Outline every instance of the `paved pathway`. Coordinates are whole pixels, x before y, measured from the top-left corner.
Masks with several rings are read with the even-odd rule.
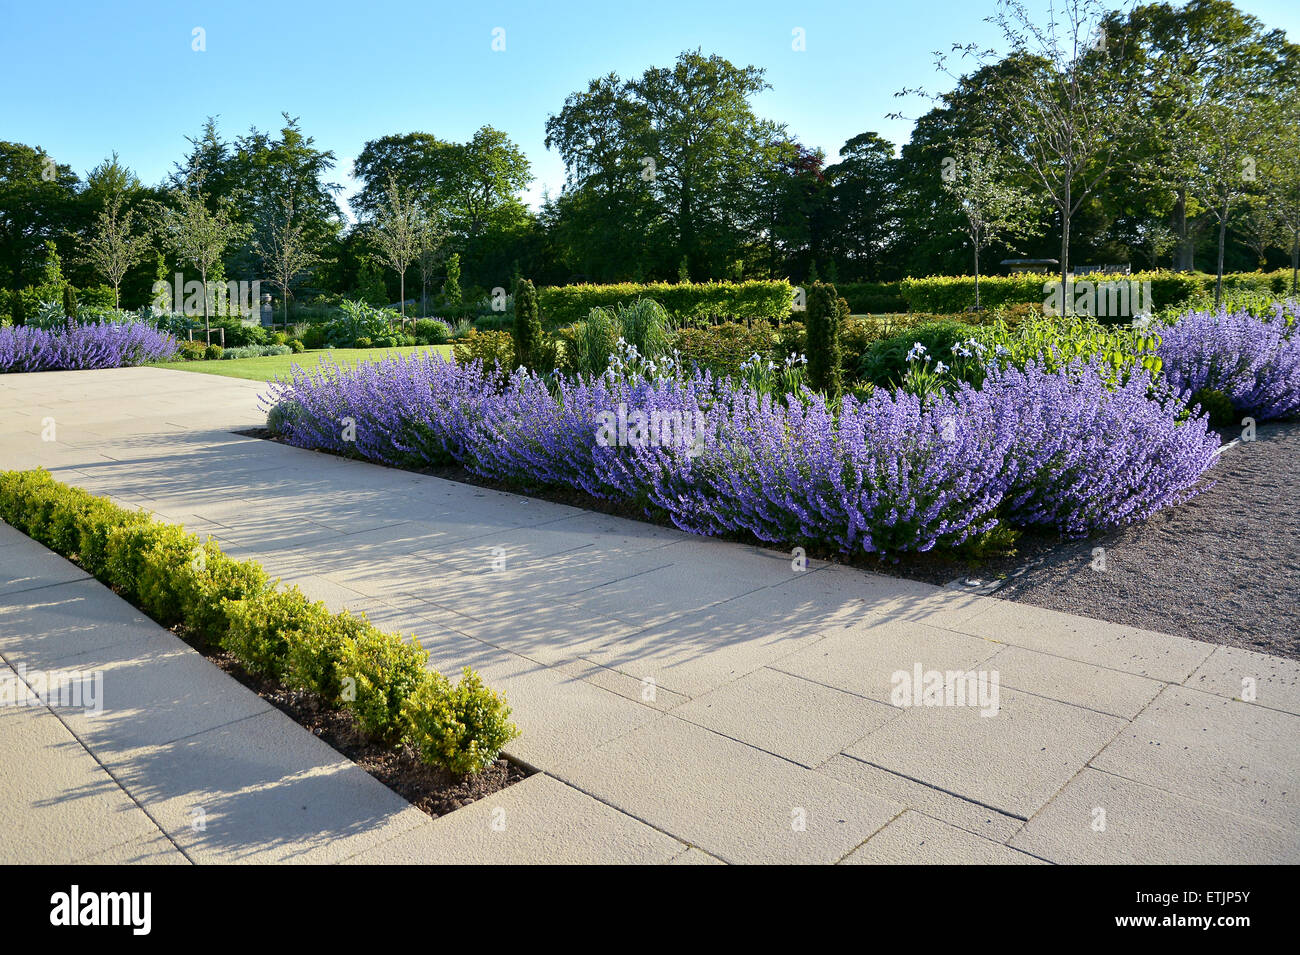
[[[253,824],[260,805],[294,792],[298,774],[275,777],[275,744],[262,737],[263,774],[241,789],[225,829],[189,843],[176,830],[186,822],[152,809],[194,802],[184,775],[160,785],[178,755],[176,741],[147,740],[175,699],[117,714],[124,738],[142,736],[134,765],[146,784],[166,790],[142,799],[100,758],[161,832],[190,858],[293,857],[381,861],[894,862],[1300,862],[1300,665],[1292,661],[822,564],[797,572],[785,553],[691,537],[671,530],[241,437],[230,429],[260,424],[259,384],[158,368],[0,376],[0,467],[48,466],[62,479],[183,523],[334,606],[364,610],[380,625],[417,633],[446,673],[471,664],[508,695],[524,735],[508,752],[542,773],[447,817],[406,824],[408,806],[343,807],[333,822],[323,810],[287,833]],[[75,580],[30,590],[4,581],[32,576],[39,557],[6,562],[0,546],[0,654],[37,652],[49,627],[47,602],[91,585]],[[982,672],[999,679],[999,711],[986,718],[978,706],[891,706],[892,674],[922,670]],[[35,740],[0,744],[5,776],[21,754],[50,751]],[[62,805],[58,781],[31,797],[23,816]],[[123,641],[115,659],[129,667],[146,660]],[[200,737],[240,725],[217,712]],[[298,747],[291,732],[276,730],[287,752]],[[245,757],[243,743],[227,746],[228,759]]]

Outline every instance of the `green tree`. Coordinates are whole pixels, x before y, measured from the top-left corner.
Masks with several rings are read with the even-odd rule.
[[[840,150],[840,161],[825,170],[830,189],[830,229],[834,254],[855,277],[878,279],[896,226],[895,218],[896,166],[893,144],[872,132],[865,132],[848,140]]]
[[[1100,0],[1065,0],[1049,9],[1045,20],[1035,23],[1026,7],[1014,0],[999,0],[998,12],[991,18],[1011,50],[999,83],[990,90],[998,111],[989,129],[1055,209],[1060,223],[1060,271],[1063,302],[1067,297],[1072,222],[1085,201],[1104,188],[1127,148],[1127,126],[1114,120],[1128,114],[1134,99],[1129,77],[1115,66],[1118,55],[1115,42],[1103,31],[1104,9]]]
[[[1258,157],[1251,154],[1251,145],[1265,130],[1265,114],[1257,92],[1238,87],[1204,107],[1195,145],[1196,167],[1190,188],[1217,223],[1217,246],[1215,300],[1216,307],[1221,304],[1227,230],[1230,219],[1254,188],[1258,177]]]
[[[279,215],[264,213],[255,241],[255,247],[261,257],[264,269],[273,288],[280,291],[283,304],[283,326],[287,330],[289,322],[289,301],[297,284],[303,280],[320,260],[290,199],[286,199]]]
[[[975,308],[980,308],[980,250],[998,239],[1029,235],[1035,224],[1033,197],[1010,178],[1005,162],[991,142],[982,138],[959,143],[954,150],[953,162],[940,173],[944,188],[958,203],[964,222],[963,231],[972,248],[975,280]]]
[[[162,208],[159,213],[159,228],[162,240],[181,263],[188,263],[199,272],[204,291],[203,298],[205,341],[211,345],[211,323],[210,306],[213,296],[209,290],[209,277],[222,274],[222,257],[230,245],[247,237],[249,230],[235,219],[233,210],[228,203],[220,203],[215,210],[210,210],[204,193],[196,189],[177,189],[172,192],[172,205]]]
[[[15,290],[33,284],[44,260],[45,242],[65,233],[68,215],[76,201],[78,178],[68,165],[59,164],[42,149],[17,143],[0,141],[0,271],[7,275],[9,287]]]
[[[120,307],[120,289],[123,277],[129,269],[144,259],[152,244],[147,233],[134,231],[133,210],[123,210],[124,196],[120,193],[113,193],[106,198],[104,207],[99,213],[94,231],[83,243],[84,261],[93,266],[113,286],[115,307]]]
[[[536,290],[531,280],[521,278],[515,288],[515,314],[513,326],[516,359],[519,364],[532,370],[536,370],[540,361],[543,341],[543,334]]]
[[[461,273],[459,253],[452,253],[448,258],[446,264],[446,275],[444,283],[443,296],[446,303],[453,306],[461,304],[462,292],[460,284]]]
[[[405,318],[405,274],[412,261],[416,258],[420,238],[419,233],[422,214],[417,201],[409,190],[404,189],[394,177],[390,177],[388,193],[384,204],[380,209],[371,227],[371,238],[386,265],[399,275],[400,300],[399,304],[403,325]]]

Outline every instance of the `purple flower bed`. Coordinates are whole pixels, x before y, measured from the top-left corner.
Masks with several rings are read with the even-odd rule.
[[[119,324],[88,324],[48,330],[27,326],[0,328],[0,372],[18,372],[75,369],[113,368],[166,360],[174,356],[179,346],[174,337],[141,323],[134,322]]]
[[[1300,342],[1296,330],[1296,308],[1295,303],[1275,306],[1274,313],[1262,319],[1243,311],[1230,313],[1192,312],[1181,317],[1175,325],[1161,331],[1162,340],[1158,350],[1168,382],[1186,398],[1206,387],[1226,394],[1235,411],[1261,421],[1290,416],[1300,412]]]
[[[980,390],[969,385],[926,402],[911,394],[880,391],[863,402],[847,396],[836,415],[821,396],[808,393],[786,405],[747,386],[708,376],[629,381],[613,376],[547,381],[519,370],[501,385],[495,370],[420,354],[344,369],[329,367],[272,384],[263,404],[284,411],[286,440],[298,446],[336,451],[401,467],[458,462],[476,474],[524,487],[559,486],[665,513],[686,531],[712,535],[743,531],[770,543],[811,543],[846,552],[890,554],[956,545],[1005,521],[1017,526],[1039,525],[1071,536],[1132,522],[1191,496],[1220,444],[1203,417],[1178,422],[1181,402],[1151,397],[1157,388],[1143,372],[1120,387],[1107,386],[1100,366],[1079,364],[1059,373],[1031,367],[992,372]]]

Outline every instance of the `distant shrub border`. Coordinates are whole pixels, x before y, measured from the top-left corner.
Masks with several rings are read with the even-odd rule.
[[[1198,296],[1213,295],[1215,275],[1203,273],[1156,271],[1117,275],[1090,274],[1072,277],[1072,282],[1087,281],[1098,283],[1117,281],[1150,282],[1153,309],[1163,309],[1187,305]],[[900,284],[901,296],[910,312],[959,313],[975,304],[975,279],[971,276],[931,276],[922,278],[905,278]],[[1007,276],[992,275],[980,277],[980,302],[984,308],[1023,304],[1042,305],[1045,299],[1044,283],[1059,279],[1059,275],[1030,273],[1020,273]],[[1230,273],[1224,276],[1224,290],[1230,293],[1282,294],[1286,284],[1283,273]]]
[[[0,327],[0,373],[112,368],[139,365],[150,362],[170,360],[176,355],[180,346],[174,337],[144,324],[143,323],[73,325],[48,330],[30,326]]]
[[[486,686],[468,666],[457,685],[426,666],[428,654],[418,643],[378,630],[362,616],[329,612],[323,603],[310,601],[296,588],[280,589],[256,562],[231,559],[210,540],[202,542],[179,526],[153,521],[147,512],[129,510],[80,489],[59,483],[42,469],[0,472],[0,519],[76,563],[166,627],[181,626],[187,637],[226,649],[249,672],[313,694],[329,706],[350,712],[363,732],[384,745],[410,745],[423,761],[458,774],[478,773],[497,759],[502,748],[519,735],[504,699]]]
[[[603,285],[571,285],[537,289],[542,321],[550,327],[570,324],[586,318],[592,308],[612,308],[620,304],[629,305],[641,298],[652,299],[664,307],[674,324],[681,326],[703,325],[729,320],[762,319],[775,322],[788,318],[794,303],[794,288],[785,280],[774,281],[756,280],[742,282],[674,283],[623,283]]]

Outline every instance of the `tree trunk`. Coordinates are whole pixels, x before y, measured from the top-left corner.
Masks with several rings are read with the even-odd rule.
[[[978,238],[974,244],[974,266],[975,288],[975,309],[977,313],[980,309],[980,279],[979,256],[979,243]]]
[[[1072,315],[1074,310],[1072,299],[1069,295],[1068,277],[1069,273],[1069,251],[1070,223],[1071,217],[1069,204],[1071,195],[1070,184],[1066,185],[1066,202],[1062,209],[1062,230],[1060,267],[1061,271],[1061,292],[1062,310],[1065,315]]]
[[[1223,272],[1226,236],[1226,223],[1228,215],[1228,205],[1226,201],[1219,220],[1219,230],[1217,260],[1217,267],[1215,291],[1215,309],[1220,308],[1222,301],[1222,294]]]
[[[1297,295],[1297,273],[1300,272],[1300,230],[1297,230],[1293,235],[1292,256],[1292,284],[1291,289],[1292,295]]]
[[[401,317],[400,321],[402,330],[404,331],[405,325],[404,305],[405,301],[404,285],[405,277],[405,270],[401,270],[399,286],[400,295],[399,308]]]
[[[201,271],[203,305],[205,325],[205,341],[207,345],[211,346],[209,308],[209,300],[208,287],[206,277],[206,269]]]
[[[1194,267],[1194,252],[1189,234],[1189,229],[1186,212],[1186,188],[1180,188],[1177,193],[1174,215],[1174,225],[1177,237],[1177,252],[1174,267],[1175,271],[1192,271]]]

